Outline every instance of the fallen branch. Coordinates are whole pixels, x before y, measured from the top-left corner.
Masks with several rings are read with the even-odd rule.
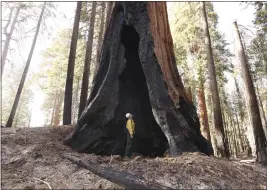
[[[49,183],[40,179],[34,177],[33,179],[37,180],[38,181],[42,182],[48,186],[48,188],[52,190],[52,188]]]
[[[119,171],[112,168],[104,167],[90,161],[86,161],[82,160],[79,158],[65,154],[62,155],[62,156],[72,162],[82,167],[87,169],[93,173],[101,177],[119,185],[124,187],[128,189],[171,189],[171,188],[163,186],[155,182],[151,183],[140,177],[129,173],[124,171]]]

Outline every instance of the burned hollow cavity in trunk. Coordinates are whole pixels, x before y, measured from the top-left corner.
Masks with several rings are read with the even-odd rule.
[[[168,146],[168,142],[164,134],[159,126],[155,120],[152,112],[146,80],[139,57],[138,53],[139,43],[139,36],[135,29],[131,26],[123,25],[121,33],[121,42],[125,49],[124,57],[126,62],[125,67],[123,71],[119,77],[119,89],[120,93],[119,100],[119,107],[123,113],[129,112],[133,114],[136,127],[135,132],[136,130],[135,136],[133,142],[133,151],[145,155],[155,155],[159,156],[163,154],[167,150]],[[120,125],[125,129],[125,119]]]

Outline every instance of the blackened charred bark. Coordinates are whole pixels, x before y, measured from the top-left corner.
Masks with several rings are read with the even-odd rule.
[[[99,154],[123,154],[125,146],[124,132],[126,119],[124,115],[128,112],[133,113],[136,126],[136,133],[134,138],[133,147],[134,151],[146,155],[162,155],[169,147],[172,157],[186,151],[200,151],[209,155],[214,153],[209,142],[201,135],[199,122],[195,108],[188,100],[180,77],[176,66],[173,49],[172,39],[170,33],[165,2],[113,2],[109,23],[105,35],[102,48],[99,68],[94,81],[92,91],[86,107],[78,121],[75,129],[71,135],[66,139],[65,143],[69,145],[74,149],[81,152],[93,152]]]

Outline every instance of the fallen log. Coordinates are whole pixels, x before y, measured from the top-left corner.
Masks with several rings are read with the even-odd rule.
[[[163,186],[155,182],[149,182],[147,181],[143,178],[129,173],[124,171],[119,171],[112,168],[104,167],[90,161],[86,160],[86,161],[74,156],[63,154],[62,156],[67,159],[73,163],[77,164],[77,165],[89,170],[90,171],[95,174],[116,184],[124,187],[127,189],[171,189],[173,188]]]

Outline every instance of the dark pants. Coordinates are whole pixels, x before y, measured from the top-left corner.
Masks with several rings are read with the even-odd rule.
[[[132,155],[132,139],[128,131],[127,130],[127,135],[126,146],[125,153],[125,157],[129,157],[129,159]]]

